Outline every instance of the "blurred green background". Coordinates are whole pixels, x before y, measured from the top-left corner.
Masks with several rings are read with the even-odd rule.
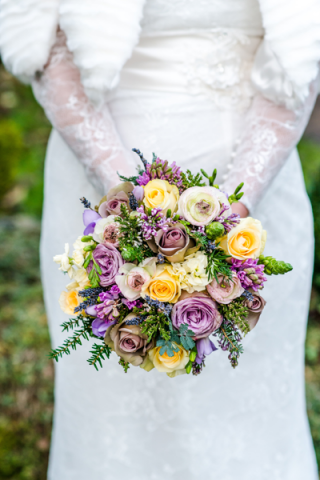
[[[40,280],[38,251],[43,190],[43,168],[46,145],[50,131],[50,126],[41,109],[35,102],[30,88],[21,84],[5,71],[0,63],[0,255],[0,299],[1,303],[0,324],[0,480],[44,480],[46,476],[53,406],[53,364],[46,358],[50,348]],[[313,207],[316,235],[316,251],[314,280],[306,345],[306,388],[309,419],[318,460],[320,465],[320,102],[315,110],[305,135],[299,146],[307,188]]]

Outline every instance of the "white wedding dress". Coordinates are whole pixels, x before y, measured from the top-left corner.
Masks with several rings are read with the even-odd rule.
[[[44,74],[33,83],[35,92],[55,127],[49,142],[45,171],[45,196],[41,250],[43,285],[52,341],[54,348],[65,340],[59,325],[67,318],[59,309],[58,299],[67,282],[51,258],[62,251],[66,242],[72,244],[83,229],[81,196],[98,203],[101,191],[116,181],[116,171],[132,174],[139,159],[130,151],[132,147],[141,148],[146,158],[152,159],[152,153],[193,171],[218,169],[218,181],[231,191],[242,179],[246,183],[244,200],[252,215],[260,220],[268,233],[266,253],[291,263],[295,269],[284,277],[271,277],[263,292],[267,305],[257,327],[243,340],[244,352],[235,371],[230,367],[227,354],[219,350],[208,358],[203,373],[197,377],[185,375],[172,379],[154,370],[149,373],[133,366],[125,375],[113,355],[98,373],[87,364],[91,342],[86,342],[68,357],[61,359],[56,366],[54,423],[48,480],[214,480],[317,480],[318,474],[306,413],[304,382],[304,344],[313,262],[313,237],[311,208],[306,194],[299,159],[295,147],[305,127],[315,96],[313,85],[308,85],[309,94],[299,101],[290,93],[295,105],[280,106],[277,98],[272,101],[268,86],[259,86],[259,76],[264,66],[264,30],[258,2],[254,0],[147,0],[143,12],[141,38],[121,71],[119,85],[97,111],[85,96],[61,30]],[[67,18],[59,25],[68,31]],[[289,42],[291,32],[285,30]]]

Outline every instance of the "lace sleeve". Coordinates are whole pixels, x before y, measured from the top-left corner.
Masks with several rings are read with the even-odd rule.
[[[278,105],[267,99],[261,93],[256,96],[248,113],[244,131],[238,143],[238,147],[233,154],[235,163],[229,165],[230,170],[225,179],[224,189],[231,193],[240,182],[244,182],[243,190],[245,194],[241,200],[250,211],[261,199],[271,183],[300,139],[306,126],[314,105],[317,94],[317,79],[310,86],[309,95],[303,106],[297,111],[288,110],[285,106]]]
[[[44,109],[51,123],[58,131],[83,165],[90,181],[102,194],[113,185],[119,182],[117,171],[128,176],[135,173],[135,162],[130,152],[126,151],[121,142],[106,103],[98,109],[91,104],[84,92],[80,79],[80,74],[73,62],[72,55],[67,48],[65,34],[60,30],[57,34],[56,42],[51,51],[49,60],[44,69],[33,81],[32,85],[35,96]]]

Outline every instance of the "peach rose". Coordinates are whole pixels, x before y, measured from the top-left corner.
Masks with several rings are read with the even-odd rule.
[[[245,260],[249,258],[257,259],[263,252],[266,242],[267,232],[262,229],[262,225],[260,221],[249,217],[241,219],[238,225],[234,228],[225,236],[221,239],[220,246],[224,251],[233,257],[240,260]]]
[[[174,274],[172,267],[169,265],[157,265],[155,274],[152,278],[148,283],[143,285],[141,291],[141,296],[144,297],[147,295],[154,300],[158,300],[162,302],[176,303],[181,294],[181,289],[179,280],[178,276]]]
[[[80,301],[77,290],[71,290],[67,292],[65,291],[64,290],[61,294],[59,299],[59,303],[62,310],[64,312],[70,315],[74,315],[74,309],[79,306],[80,302]]]
[[[231,303],[234,299],[239,297],[245,291],[241,284],[240,280],[234,271],[232,274],[232,279],[230,280],[222,275],[218,275],[218,281],[214,278],[211,283],[206,286],[207,290],[210,296],[220,304],[227,304]]]

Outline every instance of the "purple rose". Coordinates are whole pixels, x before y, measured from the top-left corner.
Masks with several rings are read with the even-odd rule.
[[[253,296],[253,300],[246,299],[244,303],[247,308],[248,308],[249,312],[247,319],[246,319],[249,325],[250,330],[252,330],[256,325],[264,308],[266,304],[266,302],[258,293],[251,290],[252,296]]]
[[[213,352],[217,350],[217,346],[216,348],[214,344],[209,337],[205,337],[207,338],[202,338],[198,340],[197,340],[196,344],[197,350],[197,356],[195,360],[198,364],[202,364],[206,356],[210,355]]]
[[[100,281],[100,285],[104,287],[111,285],[115,283],[115,277],[118,273],[119,269],[124,263],[120,253],[112,244],[98,244],[93,253],[93,257],[96,262],[102,270],[102,274],[99,275]],[[90,272],[93,266],[93,262],[90,263],[87,269],[88,273]]]
[[[172,324],[178,330],[181,324],[187,324],[190,330],[194,332],[195,336],[195,340],[206,337],[218,328],[219,328],[222,322],[222,315],[218,312],[216,302],[203,292],[195,292],[191,294],[183,292],[178,302],[174,306],[172,312]]]
[[[99,207],[99,214],[104,218],[110,215],[121,215],[121,205],[129,206],[129,193],[131,193],[134,187],[132,183],[128,182],[124,182],[113,188],[109,191],[106,197],[103,197]]]

